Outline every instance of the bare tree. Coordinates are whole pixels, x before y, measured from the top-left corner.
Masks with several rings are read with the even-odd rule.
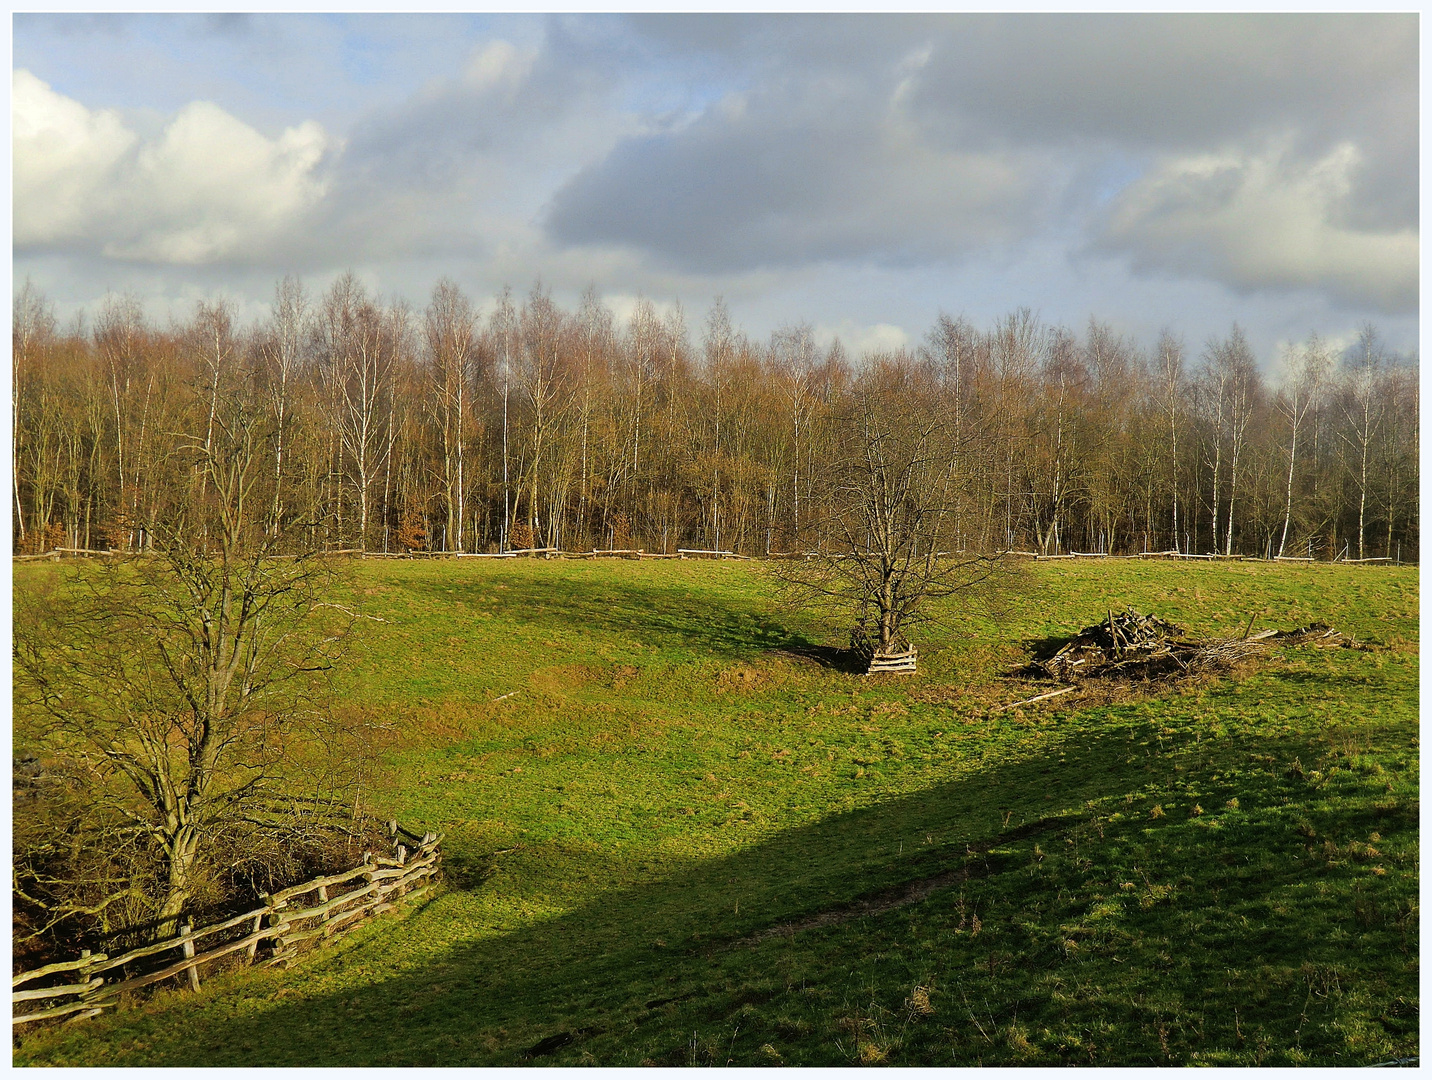
[[[107,367],[114,418],[115,498],[119,525],[138,518],[139,456],[131,450],[130,455],[135,472],[132,485],[126,467],[126,452],[129,435],[129,395],[142,363],[141,351],[146,330],[142,309],[137,299],[128,295],[118,297],[107,296],[95,328],[96,343]],[[147,423],[147,406],[152,377],[146,387],[146,408],[140,420],[140,443]],[[131,540],[140,542],[140,538],[132,533]]]
[[[999,554],[946,551],[967,477],[956,467],[960,457],[946,418],[921,400],[906,362],[879,357],[835,422],[830,459],[822,477],[824,515],[820,525],[824,540],[816,559],[785,562],[781,573],[796,594],[853,614],[852,646],[872,659],[909,652],[908,630],[928,616],[927,603],[985,583],[1003,564]]]
[[[1182,551],[1186,546],[1180,542],[1179,489],[1179,462],[1178,437],[1183,413],[1184,373],[1183,343],[1166,330],[1161,333],[1156,348],[1156,373],[1160,410],[1168,430],[1169,488],[1171,503],[1171,524],[1174,550]]]
[[[519,320],[520,334],[517,375],[531,410],[531,457],[529,465],[528,529],[535,544],[541,545],[544,530],[547,543],[556,543],[556,521],[543,522],[541,515],[541,484],[543,480],[544,452],[548,451],[554,428],[571,401],[562,394],[559,349],[563,315],[539,283],[533,289],[522,309]]]
[[[276,288],[269,330],[258,351],[267,377],[270,405],[274,419],[274,448],[272,505],[270,515],[271,528],[277,529],[283,517],[283,479],[291,422],[291,395],[299,377],[303,353],[303,344],[308,332],[308,298],[300,280],[286,275]]]
[[[517,353],[519,329],[517,315],[511,300],[510,289],[504,287],[490,319],[490,333],[495,342],[498,359],[498,375],[501,381],[502,392],[502,489],[503,507],[499,539],[499,550],[506,550],[509,545],[513,507],[510,492],[510,474],[509,470],[510,438],[509,409],[510,385]]]
[[[810,443],[809,432],[811,413],[816,403],[813,393],[815,352],[812,327],[807,322],[780,328],[772,334],[771,349],[774,367],[778,373],[791,419],[792,539],[796,547],[800,547],[802,534],[801,499],[803,454],[808,452]],[[810,478],[808,472],[805,483],[809,486]]]
[[[580,439],[579,496],[577,519],[577,534],[585,538],[588,533],[588,506],[590,495],[589,480],[591,472],[589,458],[594,365],[605,360],[614,342],[613,316],[609,310],[601,304],[594,286],[589,286],[583,293],[577,319],[579,346],[582,358],[582,403],[580,409],[581,433]]]
[[[1228,396],[1227,416],[1230,436],[1230,474],[1225,555],[1232,555],[1240,460],[1245,446],[1248,426],[1254,411],[1258,382],[1256,363],[1241,328],[1235,324],[1227,340],[1215,348],[1214,361],[1224,375],[1222,383]]]
[[[122,832],[148,851],[159,870],[151,908],[160,937],[170,935],[207,870],[216,839],[242,822],[250,801],[270,788],[284,755],[285,741],[312,700],[313,676],[331,664],[348,619],[323,599],[326,571],[312,558],[273,559],[277,534],[267,521],[262,445],[270,435],[260,409],[248,401],[225,403],[223,394],[204,439],[194,434],[186,445],[198,478],[148,524],[154,553],[88,573],[60,576],[49,594],[32,594],[15,616],[16,701],[55,752],[86,767],[96,779],[94,791],[126,824]],[[134,894],[134,881],[116,881],[111,894]],[[53,912],[55,919],[78,913],[61,902]]]
[[[1357,344],[1347,362],[1342,409],[1345,427],[1340,436],[1351,454],[1348,469],[1358,492],[1357,533],[1357,558],[1364,558],[1367,508],[1369,491],[1369,467],[1375,442],[1384,417],[1385,403],[1379,392],[1379,384],[1386,366],[1386,357],[1375,327],[1368,322],[1361,327]]]
[[[401,312],[385,313],[369,297],[351,272],[338,279],[327,293],[318,320],[324,364],[323,373],[330,386],[330,399],[336,411],[334,422],[345,463],[351,467],[358,508],[357,540],[360,547],[367,548],[373,484],[391,460],[391,400],[393,375],[402,333]]]
[[[426,336],[432,376],[432,390],[441,432],[443,489],[446,514],[445,549],[465,550],[464,524],[466,512],[466,445],[468,402],[468,388],[475,351],[475,319],[469,300],[454,283],[445,278],[435,288],[426,315]]]
[[[12,471],[13,492],[19,543],[24,544],[26,532],[24,509],[21,501],[20,444],[22,428],[20,414],[21,387],[39,353],[53,338],[56,323],[51,304],[34,288],[28,276],[20,293],[15,299],[12,341]]]
[[[1330,365],[1330,356],[1321,339],[1315,333],[1302,348],[1290,347],[1285,356],[1286,377],[1279,403],[1289,428],[1288,461],[1284,522],[1278,549],[1279,557],[1285,554],[1293,513],[1293,494],[1300,428],[1310,409],[1314,408],[1322,391],[1322,383]]]

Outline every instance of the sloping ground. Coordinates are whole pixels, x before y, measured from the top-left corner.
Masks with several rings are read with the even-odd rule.
[[[1418,1054],[1416,575],[1297,567],[1252,576],[1235,567],[1133,568],[1111,583],[1108,567],[1040,569],[1024,621],[970,622],[931,642],[929,671],[891,687],[806,661],[771,659],[766,650],[815,645],[814,632],[783,627],[748,569],[713,567],[566,577],[548,592],[539,566],[446,582],[391,565],[365,581],[388,619],[353,690],[431,745],[400,760],[390,798],[395,814],[447,832],[452,888],[388,933],[363,935],[298,970],[216,980],[196,996],[176,994],[134,1012],[27,1038],[17,1063],[202,1064],[976,1064],[1365,1064]],[[1255,606],[1280,626],[1325,619],[1372,645],[1371,650],[1288,650],[1254,674],[1110,707],[994,714],[1023,641],[1069,634],[1086,611],[1159,600],[1158,611],[1203,636],[1237,633]]]

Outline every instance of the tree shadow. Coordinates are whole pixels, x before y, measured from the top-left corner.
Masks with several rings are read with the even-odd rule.
[[[1005,889],[1006,903],[1049,905],[1089,874],[1076,857],[1082,844],[1097,852],[1088,800],[1122,800],[1151,777],[1173,778],[1173,762],[1152,752],[1157,727],[1136,723],[1067,739],[1041,755],[789,829],[726,856],[683,864],[662,879],[599,894],[567,913],[506,932],[462,941],[463,889],[502,889],[508,878],[470,853],[452,852],[450,891],[404,921],[374,927],[338,960],[310,957],[317,980],[328,962],[350,972],[378,970],[404,948],[419,956],[405,970],[369,981],[351,976],[305,998],[301,974],[290,997],[255,1014],[232,1005],[245,989],[237,982],[208,1008],[191,1007],[180,1030],[150,1019],[143,1044],[130,1040],[113,1064],[510,1064],[522,1062],[636,1064],[634,1054],[673,1064],[687,1063],[683,1031],[731,1029],[731,1058],[743,1064],[764,1064],[760,1016],[805,998],[770,974],[802,949],[840,967],[888,946],[875,940],[912,933],[921,922],[952,921],[950,891],[973,880]],[[1268,906],[1304,892],[1303,838],[1291,832],[1257,831],[1233,817],[1225,830],[1193,828],[1187,815],[1150,818],[1145,816],[1109,839],[1148,846],[1139,874],[1204,873],[1219,902]],[[1127,945],[1115,1001],[1159,993],[1169,954],[1192,958],[1230,986],[1220,958],[1157,910],[1132,909],[1148,946]],[[1032,1014],[1049,1003],[1034,979],[1053,959],[1026,966],[1003,958],[995,938],[985,993],[990,1016]],[[1309,752],[1310,738],[1235,738],[1200,752],[1204,775],[1261,757],[1281,762]],[[1328,952],[1327,927],[1295,908],[1277,920],[1276,946],[1256,942],[1294,966]],[[1417,825],[1368,810],[1327,808],[1313,824],[1321,837]],[[1242,801],[1248,806],[1284,806],[1302,783],[1278,767],[1239,780]],[[1061,854],[1074,844],[1070,875],[1046,885],[1026,877],[1035,839]],[[1263,1004],[1245,1003],[1241,1022],[1300,1027],[1297,995],[1274,996]],[[951,936],[947,968],[986,963],[982,942]],[[947,886],[882,914],[874,900],[931,880]],[[778,932],[829,912],[853,913],[797,935]],[[591,853],[566,871],[600,876],[604,857]],[[1255,841],[1264,865],[1245,867],[1243,850]],[[847,1064],[831,1037],[823,1063]],[[97,1033],[126,1024],[123,1015],[95,1022]],[[177,995],[164,1011],[185,1008]]]
[[[649,647],[705,651],[729,657],[748,656],[771,649],[812,647],[805,635],[772,617],[770,609],[729,594],[711,595],[657,582],[623,583],[592,581],[569,575],[546,578],[511,577],[498,580],[413,581],[404,584],[408,591],[435,604],[462,604],[500,616],[505,623],[567,633],[576,625],[624,635]]]
[[[821,668],[847,674],[863,674],[866,668],[866,660],[857,650],[809,643],[801,636],[782,646],[769,650],[770,655],[814,663]]]

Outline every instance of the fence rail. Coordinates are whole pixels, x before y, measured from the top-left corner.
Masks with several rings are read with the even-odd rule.
[[[753,556],[717,549],[677,549],[674,553],[645,551],[640,549],[596,549],[589,551],[569,551],[558,548],[533,548],[498,552],[415,551],[403,552],[380,552],[357,549],[338,549],[312,553],[323,556],[351,556],[363,558],[490,559],[542,558],[573,559],[616,558],[633,559],[731,559],[741,561],[763,561],[820,558],[819,552],[774,552]],[[1014,549],[1001,554],[1012,557],[1032,558],[1038,561],[1076,559],[1128,559],[1161,558],[1190,560],[1304,562],[1327,561],[1341,563],[1401,563],[1400,557],[1385,556],[1360,559],[1348,558],[1345,549],[1331,560],[1320,560],[1309,557],[1274,556],[1270,559],[1252,555],[1169,551],[1116,554],[1100,552],[1074,552],[1045,554]],[[43,553],[11,556],[15,562],[42,560],[57,561],[63,557],[135,557],[146,553],[72,548],[57,548]],[[295,555],[274,555],[274,559],[293,559]],[[839,559],[847,556],[837,554],[829,557]],[[953,553],[939,552],[939,556]]]
[[[245,951],[248,965],[287,967],[299,954],[302,946],[320,942],[358,926],[367,918],[430,894],[441,876],[440,834],[415,834],[390,821],[387,826],[394,845],[394,858],[365,853],[363,862],[354,868],[261,895],[263,906],[196,929],[190,923],[180,926],[178,935],[113,957],[85,950],[78,959],[54,963],[12,976],[12,1030],[24,1024],[57,1018],[84,1019],[120,1005],[125,994],[182,975],[191,989],[200,989],[200,968],[216,960]],[[17,989],[40,979],[60,979],[57,985]],[[120,970],[119,981],[108,981],[102,973]],[[218,941],[201,949],[195,943],[217,937]]]

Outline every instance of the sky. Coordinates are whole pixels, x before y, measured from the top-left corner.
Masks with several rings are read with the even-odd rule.
[[[1418,16],[1360,15],[172,15],[15,15],[12,22],[13,283],[31,279],[65,319],[95,311],[107,293],[133,293],[158,321],[189,316],[197,300],[227,296],[245,318],[263,318],[280,277],[296,273],[316,292],[350,268],[374,291],[421,308],[444,275],[485,305],[506,284],[521,296],[538,281],[568,308],[590,284],[622,316],[643,296],[667,310],[679,302],[695,337],[715,297],[754,339],[798,322],[855,353],[918,344],[942,311],[985,325],[1020,306],[1077,331],[1094,316],[1148,347],[1163,327],[1181,335],[1193,355],[1237,321],[1270,371],[1284,345],[1313,333],[1343,343],[1370,321],[1394,350],[1415,351],[1418,331]]]

